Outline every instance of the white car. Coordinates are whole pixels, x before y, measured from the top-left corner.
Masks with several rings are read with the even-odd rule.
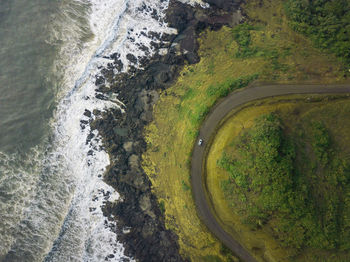
[[[203,140],[201,139],[199,139],[198,144],[200,147],[203,143]]]

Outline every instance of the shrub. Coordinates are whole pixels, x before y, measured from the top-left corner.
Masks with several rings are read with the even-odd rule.
[[[254,56],[257,52],[257,48],[255,47],[251,47],[251,38],[250,31],[255,29],[256,28],[248,24],[244,23],[237,26],[232,29],[233,35],[233,36],[239,47],[238,51],[235,53],[236,58],[245,58]]]
[[[312,1],[298,0],[289,0],[285,2],[286,13],[290,21],[290,26],[296,31],[306,35],[311,38],[315,45],[320,48],[329,50],[342,59],[349,65],[350,61],[350,3],[346,0],[335,0],[331,1],[323,0]]]
[[[221,186],[227,200],[241,219],[245,223],[256,229],[273,220],[273,228],[275,237],[280,241],[281,245],[300,249],[306,246],[314,248],[330,249],[339,248],[343,250],[349,249],[350,234],[343,228],[350,230],[350,221],[349,217],[350,207],[350,163],[337,157],[331,149],[331,140],[327,129],[322,122],[312,122],[307,137],[302,137],[310,144],[311,148],[301,147],[295,145],[295,137],[286,136],[283,131],[284,127],[282,120],[276,114],[272,113],[257,118],[251,128],[245,129],[233,140],[231,153],[223,152],[222,156],[217,163],[219,167],[226,170],[229,174],[229,179],[223,182]],[[297,154],[305,158],[303,163],[296,164]],[[316,160],[312,160],[312,155],[316,156]]]

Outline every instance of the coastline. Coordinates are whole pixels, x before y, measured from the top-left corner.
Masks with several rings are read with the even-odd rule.
[[[165,90],[175,81],[184,65],[197,63],[199,59],[197,53],[198,47],[197,38],[199,33],[207,28],[216,30],[225,25],[231,25],[240,21],[240,12],[233,12],[238,9],[240,1],[228,3],[220,0],[207,0],[211,7],[204,9],[198,5],[192,6],[173,0],[171,0],[166,13],[166,20],[169,26],[178,30],[178,35],[159,35],[155,33],[151,36],[161,41],[159,45],[154,43],[155,49],[166,49],[168,54],[162,55],[158,52],[151,58],[138,58],[128,53],[127,58],[132,62],[138,60],[144,70],[131,67],[128,73],[113,74],[113,68],[121,67],[122,63],[118,58],[118,54],[113,55],[114,62],[113,66],[101,70],[103,77],[97,78],[96,84],[99,92],[106,95],[117,94],[118,98],[125,106],[124,114],[118,109],[110,109],[106,112],[93,112],[101,117],[91,123],[92,129],[97,129],[103,138],[103,143],[110,156],[111,163],[105,175],[105,181],[118,191],[122,200],[115,204],[109,204],[104,207],[104,213],[106,217],[114,216],[117,223],[118,239],[124,246],[126,255],[141,261],[184,261],[188,259],[180,257],[176,234],[165,228],[163,215],[155,195],[151,191],[152,185],[140,164],[142,155],[147,146],[143,134],[144,127],[152,120],[153,104],[159,99],[159,90]],[[105,82],[110,83],[110,88],[106,88]]]
[[[165,228],[164,217],[155,196],[151,191],[152,185],[140,164],[141,157],[147,146],[143,134],[144,127],[152,120],[152,114],[153,104],[159,99],[159,90],[166,90],[176,79],[185,63],[193,64],[199,61],[197,53],[198,46],[197,41],[198,34],[206,28],[218,29],[223,25],[229,25],[234,21],[233,17],[240,3],[228,3],[221,1],[209,1],[212,7],[204,9],[198,5],[192,6],[172,0],[166,12],[166,20],[169,26],[178,30],[178,35],[152,35],[161,41],[157,48],[167,48],[167,54],[162,56],[158,52],[149,59],[145,58],[139,59],[144,70],[130,68],[129,72],[113,75],[113,68],[102,69],[103,79],[99,78],[96,82],[99,92],[106,94],[118,94],[118,98],[126,107],[125,114],[116,109],[111,109],[106,112],[101,113],[101,118],[91,123],[92,129],[97,129],[103,138],[104,145],[110,156],[111,163],[105,175],[105,181],[118,191],[122,200],[115,204],[105,205],[104,214],[108,217],[113,214],[117,222],[118,239],[124,246],[126,255],[141,261],[187,261],[179,255],[179,247],[176,234]],[[122,66],[116,53],[114,67]],[[110,82],[111,88],[105,88],[104,81]],[[131,53],[127,58],[131,61],[136,59]]]
[[[2,48],[3,94],[0,108],[4,113],[1,118],[3,135],[0,144],[0,210],[0,261],[124,261],[168,261],[237,262],[252,255],[257,261],[350,261],[350,222],[346,216],[350,211],[350,160],[350,122],[345,121],[350,114],[350,104],[346,95],[285,95],[256,100],[238,106],[245,98],[239,95],[251,88],[253,97],[270,93],[257,86],[284,85],[283,92],[289,92],[291,84],[301,85],[350,83],[349,57],[331,47],[350,47],[344,28],[350,23],[350,5],[341,0],[335,0],[331,4],[300,0],[159,0],[78,0],[50,3],[41,0],[26,4],[14,0],[0,12]],[[271,137],[282,142],[270,148],[281,154],[262,154],[281,158],[259,157],[261,149],[267,145],[251,139],[261,128],[259,117],[280,131],[280,135],[272,133]],[[221,100],[237,104],[218,124]],[[203,185],[206,203],[198,204],[198,188]],[[272,167],[288,168],[283,178]],[[256,173],[262,182],[240,184],[246,181],[255,181],[255,171],[260,170]],[[272,163],[267,173],[261,163]],[[246,145],[253,150],[235,150]],[[261,184],[263,196],[255,186]],[[294,151],[284,160],[289,148]],[[313,24],[317,20],[323,21],[321,26]],[[328,29],[336,34],[322,34]],[[245,158],[245,151],[254,158]],[[199,156],[198,150],[204,150],[204,155]],[[206,170],[200,182],[201,171]],[[327,43],[329,47],[317,45]],[[263,128],[264,134],[271,133]]]
[[[193,189],[190,185],[191,178],[190,167],[193,145],[197,143],[200,124],[219,98],[228,94],[233,90],[243,87],[252,80],[288,83],[296,81],[304,83],[316,82],[329,83],[340,81],[341,67],[335,58],[321,52],[313,46],[307,38],[302,37],[288,26],[288,20],[284,13],[282,1],[253,1],[241,6],[245,15],[245,23],[239,25],[232,28],[224,26],[218,31],[206,30],[200,34],[198,55],[202,58],[199,63],[185,66],[181,72],[176,82],[161,95],[153,110],[153,120],[146,128],[147,151],[143,155],[142,164],[145,171],[153,184],[153,191],[157,196],[160,204],[165,212],[166,226],[177,233],[181,252],[193,261],[237,261],[236,257],[219,241],[211,235],[205,226],[198,218],[196,207],[192,197]],[[253,252],[263,250],[263,246],[253,235]],[[311,75],[309,67],[314,71]],[[231,224],[236,224],[232,218]]]

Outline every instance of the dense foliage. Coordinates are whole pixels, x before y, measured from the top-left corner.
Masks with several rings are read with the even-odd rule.
[[[229,172],[230,178],[222,184],[224,192],[235,212],[239,214],[243,222],[255,228],[266,227],[282,245],[297,248],[309,247],[327,249],[338,248],[342,250],[350,249],[350,174],[346,161],[341,160],[331,148],[331,139],[326,127],[320,122],[311,123],[309,127],[309,136],[299,129],[297,134],[285,136],[283,121],[275,114],[269,114],[258,118],[252,128],[246,129],[232,142],[232,147],[224,153],[217,165]]]
[[[347,0],[287,0],[285,6],[286,12],[290,20],[291,27],[296,31],[304,34],[311,38],[318,47],[329,50],[345,60],[350,65],[350,2]]]
[[[238,49],[235,55],[236,58],[245,58],[249,57],[254,56],[257,52],[258,51],[256,47],[252,47],[252,43],[251,38],[250,31],[255,29],[254,27],[246,23],[244,23],[234,27],[232,30],[233,36],[235,40],[238,45]]]
[[[247,86],[253,81],[257,79],[259,75],[257,74],[252,74],[254,75],[249,75],[240,77],[235,79],[229,78],[225,81],[221,83],[217,83],[214,85],[210,85],[206,91],[207,95],[209,96],[213,96],[224,97],[228,95],[231,92],[237,89],[242,88]]]

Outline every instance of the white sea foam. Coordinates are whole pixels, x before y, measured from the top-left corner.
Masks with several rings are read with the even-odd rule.
[[[32,199],[35,194],[35,190],[38,178],[35,174],[38,172],[38,163],[40,154],[38,150],[33,149],[30,158],[16,154],[8,155],[0,152],[0,244],[0,260],[10,249],[15,237],[16,225],[21,221],[23,214],[23,209],[29,204],[29,200]]]
[[[53,70],[62,77],[58,97],[58,106],[51,124],[53,132],[49,145],[36,156],[31,155],[26,158],[35,160],[31,169],[27,167],[26,161],[10,172],[13,181],[7,184],[12,185],[13,190],[7,190],[20,201],[16,201],[15,197],[10,198],[14,211],[9,212],[15,219],[3,233],[10,235],[0,250],[0,261],[7,252],[9,258],[29,261],[102,261],[106,258],[110,261],[119,261],[124,258],[122,245],[118,243],[115,229],[118,225],[110,218],[104,217],[101,208],[107,201],[118,201],[118,193],[103,181],[103,173],[110,162],[108,155],[102,148],[101,139],[96,131],[91,132],[89,125],[84,123],[90,119],[83,115],[86,109],[93,113],[93,109],[103,110],[120,105],[122,103],[95,99],[95,77],[98,73],[98,68],[112,62],[107,57],[118,51],[124,66],[123,71],[127,70],[130,62],[126,57],[129,52],[139,58],[146,55],[151,55],[156,51],[151,45],[151,41],[157,42],[159,40],[147,37],[149,31],[175,33],[175,31],[168,28],[163,20],[164,16],[163,11],[168,6],[168,1],[144,0],[76,0],[69,2],[63,2],[61,8],[56,15],[52,17],[51,30],[52,34],[47,42],[59,48],[59,58],[53,66]],[[11,161],[11,157],[0,155],[0,161]],[[148,51],[139,49],[141,44],[147,47]],[[6,207],[0,206],[1,210],[10,209],[4,201]],[[92,134],[93,138],[87,144],[87,138]],[[7,214],[0,214],[4,219]],[[155,19],[155,12],[159,19]],[[0,176],[0,180],[7,177]]]
[[[155,20],[151,15],[151,10],[156,10],[162,19],[162,9],[166,8],[167,2],[159,3],[152,1],[110,1],[92,0],[90,4],[90,27],[95,37],[91,44],[94,48],[88,47],[87,50],[95,50],[85,68],[78,73],[74,72],[73,75],[81,75],[75,84],[76,88],[66,97],[60,105],[56,115],[58,120],[55,124],[57,139],[63,145],[59,148],[64,152],[66,160],[71,165],[67,169],[75,172],[80,181],[76,184],[75,193],[71,202],[69,213],[65,218],[64,226],[59,237],[56,241],[53,249],[47,258],[48,261],[57,261],[77,259],[82,259],[86,261],[99,261],[109,256],[109,261],[119,261],[123,254],[123,247],[116,242],[116,236],[112,228],[116,226],[113,222],[107,222],[101,211],[102,202],[107,200],[103,196],[103,192],[109,192],[110,201],[117,198],[117,193],[99,178],[109,163],[108,155],[100,148],[101,144],[97,132],[90,145],[86,145],[85,141],[90,131],[88,124],[84,129],[80,129],[80,121],[85,109],[92,111],[96,109],[102,110],[115,105],[110,102],[94,99],[94,77],[97,73],[98,66],[104,66],[111,61],[105,57],[118,51],[124,64],[124,70],[127,70],[129,62],[126,58],[127,53],[131,53],[137,56],[151,55],[154,51],[150,45],[150,39],[137,33],[142,23],[142,29],[146,34],[149,29],[161,33],[165,31],[171,32],[162,21]],[[147,54],[138,47],[139,42],[149,47],[151,51]],[[148,6],[148,12],[139,12],[144,5]],[[131,32],[136,33],[133,41],[130,37]],[[86,155],[92,149],[92,156]],[[70,71],[64,75],[72,75]],[[86,57],[87,51],[82,52]],[[67,244],[74,241],[74,245]],[[106,13],[113,14],[109,17]],[[78,58],[79,64],[83,64]]]
[[[210,6],[209,4],[204,2],[201,0],[177,0],[183,3],[188,4],[192,6],[199,5],[204,8],[208,8]]]
[[[118,25],[118,32],[112,44],[107,48],[104,51],[101,55],[105,55],[113,53],[117,51],[120,53],[120,60],[124,63],[124,71],[130,63],[126,56],[130,53],[139,58],[151,55],[157,51],[151,44],[152,41],[159,42],[156,38],[152,38],[148,36],[148,32],[153,31],[161,34],[165,33],[172,34],[176,34],[176,30],[168,27],[164,22],[164,11],[168,5],[168,1],[160,2],[162,1],[146,0],[142,1],[128,1],[128,8]],[[147,51],[140,49],[141,44],[150,49]],[[159,21],[155,20],[151,15],[156,15],[159,17]],[[144,5],[147,8],[141,10]],[[138,64],[132,66],[138,67]]]

